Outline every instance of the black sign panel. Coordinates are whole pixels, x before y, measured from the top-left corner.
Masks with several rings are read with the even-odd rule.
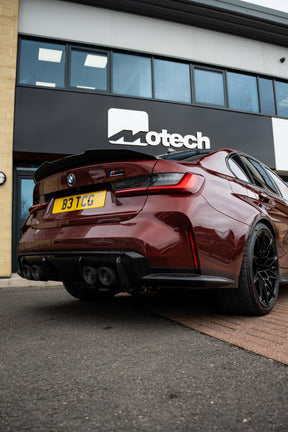
[[[56,90],[18,87],[16,91],[15,132],[14,151],[21,152],[72,154],[95,148],[127,148],[155,155],[162,154],[171,148],[176,150],[202,148],[231,148],[240,150],[250,154],[263,161],[271,167],[275,167],[275,162],[271,118],[255,114],[239,113],[226,110],[141,99]]]

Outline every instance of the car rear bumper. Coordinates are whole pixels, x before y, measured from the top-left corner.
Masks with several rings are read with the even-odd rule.
[[[85,282],[89,284],[89,279],[87,282],[87,274],[92,275],[91,284],[100,285],[102,284],[101,276],[106,272],[106,277],[108,274],[108,283],[114,284],[120,287],[124,291],[128,291],[140,286],[175,287],[207,289],[212,288],[235,288],[238,284],[238,278],[234,275],[221,272],[201,269],[150,267],[147,262],[146,258],[142,255],[133,251],[102,251],[62,252],[56,252],[19,254],[18,258],[19,268],[19,274],[26,279],[40,280],[44,281],[51,280],[67,282]]]

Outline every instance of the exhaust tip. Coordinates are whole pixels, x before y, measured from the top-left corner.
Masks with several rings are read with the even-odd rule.
[[[31,270],[30,266],[25,264],[23,265],[22,266],[22,274],[24,278],[30,280],[32,279]]]
[[[113,269],[108,267],[100,267],[98,270],[98,277],[100,282],[103,287],[111,287],[116,285],[117,283],[117,278],[115,273]]]
[[[31,272],[31,278],[37,281],[43,280],[43,271],[41,267],[42,266],[36,265],[32,265],[30,270]]]
[[[82,271],[82,277],[86,284],[91,285],[95,285],[97,281],[97,272],[96,268],[88,266],[85,266]]]

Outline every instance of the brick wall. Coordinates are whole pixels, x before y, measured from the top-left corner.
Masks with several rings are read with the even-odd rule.
[[[14,104],[17,51],[18,18],[19,0],[0,0],[0,170],[6,174],[7,180],[5,184],[0,187],[0,277],[5,277],[10,276],[11,272],[12,250],[12,194],[13,168],[12,164],[13,160],[13,138]]]

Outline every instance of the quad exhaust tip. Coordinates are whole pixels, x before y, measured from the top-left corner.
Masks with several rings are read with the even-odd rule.
[[[102,266],[98,268],[91,266],[84,266],[81,271],[82,278],[87,285],[93,287],[113,288],[119,284],[118,278],[116,273],[114,269],[110,267]],[[44,275],[45,277],[43,266],[34,264],[33,265],[23,264],[21,267],[21,274],[25,279],[38,281],[45,280]]]

